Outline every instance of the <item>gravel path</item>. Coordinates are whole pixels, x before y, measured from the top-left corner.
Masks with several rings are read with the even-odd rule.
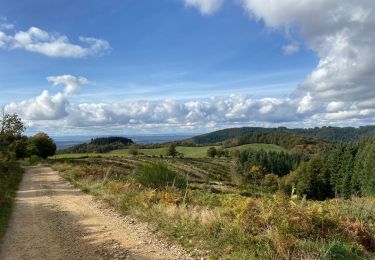
[[[81,259],[192,259],[191,255],[180,247],[169,243],[157,235],[146,224],[140,223],[129,217],[122,217],[109,207],[95,200],[90,196],[75,189],[49,167],[27,167],[18,192],[10,225],[3,239],[0,249],[0,259],[5,260],[31,259],[35,260],[46,259],[76,260]]]

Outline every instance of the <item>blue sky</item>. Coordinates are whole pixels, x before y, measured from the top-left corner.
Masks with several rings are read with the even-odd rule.
[[[358,102],[368,102],[368,100],[351,100],[346,97],[329,96],[335,89],[322,93],[313,73],[319,71],[319,64],[338,50],[340,46],[330,46],[328,40],[318,43],[315,39],[325,39],[349,28],[355,32],[360,25],[340,23],[335,31],[327,32],[330,24],[318,24],[314,29],[303,16],[306,7],[297,8],[289,22],[281,14],[293,6],[293,1],[286,1],[291,5],[275,4],[276,11],[267,14],[262,7],[262,1],[250,0],[235,1],[227,0],[174,0],[136,1],[132,0],[114,1],[88,0],[68,1],[26,0],[18,1],[2,0],[0,4],[0,31],[5,35],[2,48],[0,35],[0,103],[7,111],[19,113],[30,125],[31,132],[43,129],[55,131],[54,126],[58,126],[59,134],[88,133],[93,130],[135,132],[146,129],[150,132],[176,131],[180,132],[199,131],[204,132],[212,129],[240,125],[272,125],[309,126],[323,124],[341,124],[348,121],[356,125],[371,122],[373,116],[362,118],[363,111]],[[64,36],[71,45],[87,47],[87,51],[74,55],[62,49],[52,54],[45,49],[38,50],[15,38],[18,31],[26,32],[31,35],[30,27],[49,34],[49,40],[39,38],[34,41],[54,41],[60,36]],[[53,87],[54,81],[46,81],[49,76],[70,75],[74,77],[83,77],[88,80],[57,102],[55,97],[67,83],[59,81],[60,87]],[[167,99],[169,104],[162,117],[155,115],[148,118],[138,112],[146,106],[152,113],[165,105]],[[49,90],[44,99],[46,110],[33,112],[37,98],[45,90]],[[325,19],[325,9],[340,10],[341,4],[327,6],[319,1],[317,12]],[[142,108],[133,113],[118,113],[114,110],[113,103],[125,110],[137,105]],[[232,115],[237,102],[253,103],[242,109],[240,114]],[[83,104],[90,104],[90,109],[98,110],[89,115],[79,107]],[[216,105],[216,98],[226,104],[224,115],[220,118],[221,108]],[[94,50],[93,43],[81,41],[80,37],[93,37],[98,47]],[[293,115],[286,115],[282,118],[283,110],[295,110]],[[369,8],[366,1],[359,1],[357,7]],[[81,125],[79,117],[93,117]],[[349,19],[354,13],[342,13],[343,19]],[[298,46],[287,54],[285,48],[292,45]],[[370,26],[369,21],[364,20],[362,25]],[[191,102],[202,104],[191,108]],[[340,85],[339,79],[334,78],[334,84]],[[326,54],[318,50],[328,47]],[[232,96],[246,97],[240,101]],[[369,46],[357,46],[362,50]],[[353,80],[361,81],[354,75]]]

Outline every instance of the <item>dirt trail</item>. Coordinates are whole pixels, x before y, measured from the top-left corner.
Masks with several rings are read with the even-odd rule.
[[[47,167],[30,167],[27,168],[18,192],[10,225],[3,239],[0,249],[0,259],[4,260],[11,259],[34,259],[62,259],[66,260],[73,259],[185,259],[192,258],[179,246],[169,244],[155,234],[146,225],[128,217],[122,217],[102,203],[95,201],[92,197],[73,188],[55,172]]]

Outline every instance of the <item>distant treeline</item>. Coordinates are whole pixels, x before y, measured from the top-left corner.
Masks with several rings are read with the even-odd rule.
[[[339,128],[341,127],[320,127],[303,129],[301,128],[291,129],[283,127],[275,128],[250,127],[234,128],[230,128],[217,131],[210,133],[197,136],[190,138],[185,141],[199,144],[203,144],[223,142],[226,140],[246,135],[265,134],[290,134],[304,136],[316,138],[330,142],[346,142],[357,141],[364,137],[372,136],[375,132],[375,126],[362,126],[358,128],[350,127]]]
[[[59,153],[105,153],[114,150],[127,148],[130,145],[134,144],[134,143],[131,139],[123,137],[119,137],[113,136],[115,137],[103,137],[92,139],[89,143],[85,143],[73,146],[59,151]]]
[[[259,133],[250,133],[241,135],[241,136],[225,140],[223,143],[223,147],[231,147],[245,144],[258,143],[272,144],[277,145],[294,152],[315,153],[328,146],[329,146],[329,143],[315,138],[304,136],[297,135],[286,133],[280,133],[276,132],[272,133]]]

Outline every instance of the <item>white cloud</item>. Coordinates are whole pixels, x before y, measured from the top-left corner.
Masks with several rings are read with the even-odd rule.
[[[33,120],[37,121],[46,120],[58,120],[63,118],[69,115],[67,110],[69,103],[67,97],[77,91],[79,87],[80,87],[88,83],[88,80],[82,77],[77,78],[73,76],[69,75],[64,75],[62,76],[48,77],[48,81],[52,82],[54,86],[61,85],[65,86],[63,92],[59,92],[54,95],[50,95],[49,91],[45,90],[38,96],[32,99],[19,102],[13,102],[5,106],[4,110],[9,113],[16,113],[26,120]]]
[[[266,122],[275,123],[297,121],[304,117],[296,113],[298,101],[289,99],[272,99],[268,98],[258,100],[252,99],[245,95],[232,95],[228,97],[212,97],[208,99],[200,99],[184,101],[172,100],[119,102],[115,103],[84,103],[72,104],[68,98],[89,82],[86,78],[67,75],[47,77],[53,86],[64,85],[64,90],[53,95],[46,89],[38,96],[32,99],[18,102],[13,102],[5,106],[6,112],[19,114],[24,120],[31,120],[33,125],[54,125],[70,127],[111,127],[122,126],[127,127],[136,126],[140,128],[149,127],[169,127],[183,129],[201,126],[207,126],[233,124],[245,124],[251,122]]]
[[[204,15],[208,15],[213,13],[220,9],[224,2],[224,0],[184,0],[186,6],[191,6],[196,8]]]
[[[311,49],[319,56],[319,62],[317,66],[301,83],[295,92],[303,98],[299,111],[306,111],[308,101],[307,92],[311,97],[311,103],[314,102],[316,107],[321,107],[323,102],[328,110],[335,110],[338,103],[342,108],[374,103],[375,95],[375,54],[373,40],[375,36],[375,2],[371,0],[359,0],[355,1],[349,0],[282,0],[239,0],[234,2],[240,3],[243,8],[247,11],[250,17],[263,22],[267,27],[284,31],[291,43],[282,47],[285,54],[292,54],[298,52],[300,46],[294,39],[302,39],[306,47]],[[328,102],[338,102],[327,106]]]
[[[67,36],[56,33],[50,33],[36,27],[32,27],[25,31],[19,31],[14,33],[13,35],[0,31],[0,48],[15,49],[21,49],[45,55],[51,57],[77,58],[81,58],[89,56],[98,55],[108,52],[111,48],[108,42],[104,40],[88,37],[80,37],[81,45],[71,43]]]
[[[289,55],[290,55],[294,54],[298,52],[300,47],[299,48],[299,44],[295,42],[293,42],[291,43],[283,46],[282,49],[284,53],[284,54]]]
[[[122,102],[114,103],[91,103],[71,104],[68,100],[68,95],[76,92],[79,86],[88,83],[77,78],[70,81],[64,78],[65,91],[52,96],[47,91],[32,100],[9,104],[7,108],[23,112],[35,123],[48,119],[56,119],[53,124],[74,127],[134,127],[145,129],[155,127],[174,129],[193,129],[201,126],[206,127],[258,124],[276,125],[280,124],[297,125],[304,123],[311,125],[336,124],[372,123],[375,119],[375,53],[373,43],[375,36],[375,2],[371,0],[302,0],[232,0],[242,5],[252,18],[261,21],[270,28],[284,31],[290,44],[283,47],[285,54],[292,54],[299,50],[299,42],[316,53],[319,59],[317,66],[299,85],[294,93],[288,98],[273,98],[253,99],[243,95],[234,95],[227,97],[213,97],[205,100],[199,99],[186,101],[170,100]],[[13,36],[0,31],[0,47],[16,48],[15,41],[25,48],[37,42],[49,42],[52,36],[55,42],[75,46],[71,51],[72,55],[87,56],[80,46],[71,44],[66,37],[48,33],[37,29],[17,33]],[[184,0],[185,4],[199,9],[202,14],[212,14],[222,6],[224,1]],[[101,47],[107,44],[99,40],[88,38],[80,38],[83,42],[90,46],[90,52],[96,54],[110,47]],[[55,85],[60,84],[61,78],[48,78]],[[46,107],[43,110],[37,108]]]
[[[311,112],[309,111],[313,110],[314,103],[313,98],[310,94],[311,93],[307,93],[307,95],[303,97],[299,103],[297,110],[298,113],[302,113]]]
[[[77,77],[70,75],[64,75],[60,76],[51,76],[46,79],[50,82],[55,86],[61,85],[65,86],[65,87],[63,92],[65,96],[75,93],[79,88],[80,87],[89,83],[89,82],[86,78],[82,77]]]
[[[9,30],[14,28],[15,27],[14,24],[9,23],[6,17],[0,17],[0,30]]]

